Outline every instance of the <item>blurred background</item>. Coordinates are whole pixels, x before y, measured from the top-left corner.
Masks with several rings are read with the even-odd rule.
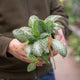
[[[67,40],[68,54],[66,58],[62,58],[61,56],[57,55],[55,58],[57,69],[55,70],[55,74],[56,80],[80,80],[80,0],[59,0],[63,3],[64,7],[64,11],[69,15],[69,28],[71,32],[71,33]]]

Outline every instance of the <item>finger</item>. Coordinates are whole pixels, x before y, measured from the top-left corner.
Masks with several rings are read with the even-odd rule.
[[[64,39],[59,40],[66,45],[66,40]]]
[[[20,60],[28,63],[33,63],[31,62],[27,59],[27,58],[23,56],[19,56],[19,58]]]
[[[40,62],[36,65],[39,66],[41,66],[45,63]]]
[[[43,66],[41,65],[45,64],[45,60],[44,62],[41,58],[37,59],[39,60],[39,64],[38,62],[37,66]]]
[[[62,39],[62,35],[58,34],[60,35],[54,35],[55,39],[60,40]]]
[[[26,52],[25,54],[24,50],[21,50],[17,52],[19,54],[25,57],[27,57]]]
[[[37,66],[42,66],[42,64],[37,64]]]
[[[55,39],[59,40],[60,41],[65,44],[66,44],[66,42],[62,29],[58,30],[59,35],[58,33],[58,35],[54,35]]]
[[[40,58],[37,60],[41,61],[43,59]]]
[[[38,61],[42,63],[45,64],[45,60],[44,62],[41,58],[37,59],[40,60]]]
[[[12,54],[14,55],[13,56],[18,59],[25,62],[31,63],[32,62],[28,61],[27,57],[24,55],[20,53],[16,52]]]
[[[52,52],[53,52],[53,56],[57,55],[59,53],[53,49]]]

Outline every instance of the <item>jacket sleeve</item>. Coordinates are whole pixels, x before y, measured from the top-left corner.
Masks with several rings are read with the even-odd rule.
[[[3,17],[0,13],[0,56],[4,57],[8,57],[7,56],[8,51],[7,53],[8,46],[9,44],[12,39],[13,38],[8,37],[4,35],[3,29],[5,29],[6,24],[4,19],[3,18]]]
[[[4,36],[3,37],[0,33],[0,56],[7,57],[7,52],[8,46],[10,42],[12,39]]]
[[[63,30],[65,37],[66,38],[67,38],[69,29],[68,28],[68,15],[64,13],[63,8],[63,4],[58,0],[51,0],[50,10],[50,14],[53,15],[61,15],[63,17],[56,22],[64,26]]]

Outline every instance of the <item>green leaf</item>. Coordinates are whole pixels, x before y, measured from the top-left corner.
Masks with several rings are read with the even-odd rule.
[[[48,38],[49,37],[45,38],[41,40],[40,41],[43,52],[44,51],[48,50],[47,49]]]
[[[13,34],[15,38],[17,38],[20,42],[24,43],[23,42],[29,41],[32,42],[36,40],[36,38],[34,37],[32,29],[28,27],[21,27],[21,28],[13,30]]]
[[[48,37],[40,40],[39,40],[33,44],[33,54],[35,54],[37,56],[41,56],[43,52],[45,52],[47,48],[46,49],[48,41]]]
[[[45,31],[48,33],[52,33],[53,29],[53,22],[51,21],[47,21],[46,24]]]
[[[30,72],[36,69],[36,64],[32,63],[27,66],[27,71]]]
[[[50,47],[50,51],[51,55],[54,65],[54,69],[56,69],[56,65],[55,61],[52,50],[51,49]]]
[[[50,51],[46,48],[44,52],[44,53],[48,54],[49,52]]]
[[[61,16],[59,15],[52,15],[48,16],[45,20],[46,22],[49,21],[53,21],[53,23],[57,21],[57,20],[61,18]]]
[[[40,40],[40,41],[42,48],[43,52],[47,54],[49,53],[49,50],[47,49],[48,37],[45,38]]]
[[[54,27],[55,28],[56,27],[61,28],[65,27],[57,23],[53,23]]]
[[[27,55],[31,54],[32,52],[32,44],[30,44],[26,46],[24,50]]]
[[[55,49],[61,56],[65,57],[67,54],[67,49],[65,45],[61,42],[55,39],[53,39],[52,42],[51,47],[52,45],[53,49]]]
[[[31,54],[29,54],[28,56],[27,54],[27,59],[31,62],[38,63],[39,62],[37,58],[35,56]]]
[[[33,54],[35,54],[37,56],[41,56],[43,51],[42,46],[40,40],[39,40],[33,44]]]
[[[36,20],[40,20],[39,19],[37,16],[33,15],[31,17],[30,15],[29,22],[28,23],[29,27],[33,28],[34,23]]]
[[[58,31],[57,30],[53,30],[53,33],[56,35],[58,35]]]
[[[55,27],[52,29],[58,31],[60,28],[59,27]]]
[[[39,38],[40,39],[45,39],[43,38],[49,37],[49,33],[42,33]]]
[[[33,32],[36,37],[39,37],[42,32],[43,34],[44,30],[45,25],[46,26],[42,20],[38,20],[34,22],[33,28]]]
[[[49,65],[50,64],[48,55],[44,53],[43,53],[41,57],[41,59],[45,61],[47,65],[48,64]]]

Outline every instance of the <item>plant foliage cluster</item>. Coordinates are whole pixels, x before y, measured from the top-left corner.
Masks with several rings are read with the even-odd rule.
[[[61,42],[53,38],[52,37],[52,33],[56,35],[57,34],[59,33],[57,32],[60,28],[64,27],[60,25],[55,22],[60,18],[62,17],[58,15],[51,15],[49,16],[44,20],[39,19],[37,16],[34,15],[30,16],[28,24],[28,27],[24,26],[26,27],[22,27],[18,29],[13,30],[13,34],[15,38],[19,40],[21,43],[26,43],[24,44],[28,43],[28,44],[25,48],[25,50],[24,50],[27,56],[27,59],[31,62],[27,67],[27,71],[29,72],[34,70],[35,68],[36,70],[36,64],[40,63],[39,62],[39,58],[40,58],[46,62],[46,64],[49,64],[50,63],[48,55],[49,51],[50,52],[53,59],[53,62],[54,60],[53,54],[51,48],[55,49],[61,56],[65,57],[67,53],[67,49],[65,45]],[[52,39],[51,42],[50,49],[48,48],[47,47],[48,42],[50,38]],[[54,62],[54,66],[56,67],[55,62]]]

